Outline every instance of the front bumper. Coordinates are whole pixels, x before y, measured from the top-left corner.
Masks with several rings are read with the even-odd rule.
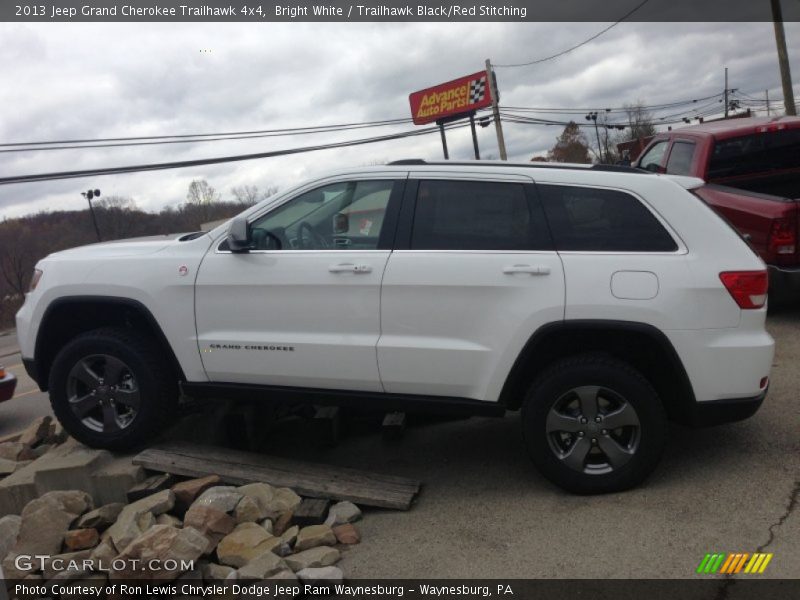
[[[767,389],[755,397],[727,399],[699,402],[695,402],[690,419],[690,424],[697,427],[713,426],[747,419],[757,412],[766,397]]]

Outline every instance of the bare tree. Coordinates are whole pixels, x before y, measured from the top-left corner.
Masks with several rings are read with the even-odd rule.
[[[26,220],[4,221],[0,227],[0,271],[5,282],[15,295],[21,296],[25,294],[36,262],[41,256],[36,255],[38,248],[32,247],[35,239]]]
[[[231,188],[231,192],[238,203],[245,205],[250,206],[259,202],[273,195],[278,190],[277,186],[269,186],[263,190],[259,189],[259,187],[255,185],[244,185]]]
[[[202,205],[220,201],[220,194],[204,179],[200,179],[191,181],[187,194],[187,201],[191,204]]]
[[[632,104],[627,104],[624,106],[626,113],[628,124],[628,128],[620,141],[626,141],[650,137],[657,134],[652,113],[645,109],[644,101],[638,99],[637,102]]]

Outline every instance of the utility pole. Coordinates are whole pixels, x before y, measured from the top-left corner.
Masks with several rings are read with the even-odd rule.
[[[89,190],[80,194],[87,199],[95,231],[97,236],[98,242],[102,241],[94,210],[92,203],[92,199],[101,195],[99,189]]]
[[[725,67],[724,72],[725,73],[724,80],[724,118],[728,118],[729,114],[729,110],[728,105],[729,104],[728,97],[728,69],[729,68]]]
[[[777,49],[780,70],[783,90],[785,110],[787,116],[797,116],[792,83],[791,74],[785,37],[781,5],[779,0],[771,0],[771,4]]]
[[[770,113],[769,94],[769,89],[765,90],[766,100],[766,105],[767,117],[771,116]]]
[[[598,151],[599,162],[602,163],[604,162],[603,157],[602,146],[600,141],[599,132],[597,124],[598,112],[591,112],[585,116],[585,119],[588,120],[594,121],[594,126],[596,134]]]
[[[498,100],[499,94],[491,64],[490,59],[487,58],[485,62],[487,79],[487,83],[490,87],[492,100],[492,107],[498,143],[500,159],[506,161],[507,156],[503,132],[500,117]]]

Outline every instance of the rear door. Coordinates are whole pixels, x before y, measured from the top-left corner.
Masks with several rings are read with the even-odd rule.
[[[552,245],[541,209],[536,200],[531,178],[498,176],[492,180],[465,175],[427,173],[411,173],[403,205],[395,248],[389,259],[381,290],[381,336],[378,343],[378,363],[385,392],[434,395],[496,401],[510,367],[533,331],[545,323],[562,320],[564,307],[564,277],[561,262]]]

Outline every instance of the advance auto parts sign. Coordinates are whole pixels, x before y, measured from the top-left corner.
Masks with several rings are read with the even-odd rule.
[[[490,88],[485,70],[476,73],[430,88],[412,93],[409,97],[411,112],[414,124],[421,125],[433,122],[437,120],[469,112],[492,105],[492,101]]]

